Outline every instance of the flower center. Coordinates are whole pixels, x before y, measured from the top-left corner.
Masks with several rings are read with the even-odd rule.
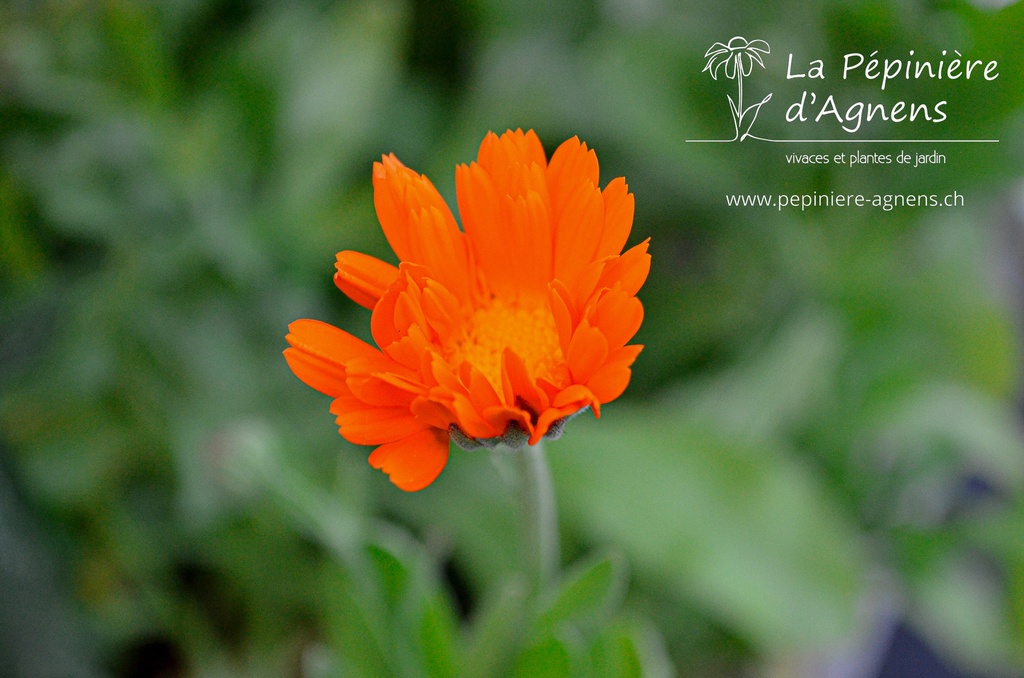
[[[452,364],[456,366],[466,360],[482,372],[500,394],[502,388],[501,375],[501,357],[505,348],[510,348],[521,358],[532,376],[550,378],[554,366],[564,361],[553,316],[547,303],[540,299],[528,304],[525,300],[508,301],[495,297],[488,303],[475,309],[469,316],[462,335],[450,357]]]

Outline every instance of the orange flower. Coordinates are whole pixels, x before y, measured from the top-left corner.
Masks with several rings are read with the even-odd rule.
[[[343,251],[337,255],[335,283],[353,301],[373,310],[370,330],[380,350],[333,326],[312,319],[291,323],[285,356],[291,369],[306,384],[334,398],[331,408],[344,438],[356,444],[377,446],[368,463],[388,474],[395,485],[410,492],[424,488],[436,478],[448,460],[450,439],[466,449],[503,441],[515,447],[560,435],[566,418],[589,406],[599,418],[601,405],[618,397],[629,383],[631,365],[643,347],[627,344],[641,325],[644,310],[636,296],[651,266],[647,240],[622,254],[633,220],[634,200],[621,177],[599,190],[597,156],[575,137],[563,143],[548,162],[535,132],[518,130],[497,136],[490,132],[482,142],[476,162],[456,168],[457,199],[463,230],[432,183],[388,154],[373,166],[374,202],[385,236],[401,263],[397,267],[359,252]]]

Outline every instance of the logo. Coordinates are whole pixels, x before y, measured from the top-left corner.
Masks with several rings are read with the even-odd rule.
[[[802,129],[798,134],[812,138],[771,138],[751,133],[756,121],[773,97],[772,93],[749,105],[749,93],[745,96],[745,80],[753,75],[756,66],[767,71],[764,57],[772,53],[766,40],[735,36],[727,42],[715,42],[705,53],[706,64],[701,72],[708,72],[717,82],[719,74],[736,83],[736,96],[726,94],[734,129],[733,137],[728,139],[687,139],[688,142],[717,143],[741,142],[750,139],[774,143],[877,143],[998,143],[998,139],[902,138],[865,138],[857,134],[868,123],[876,130],[909,129],[913,123],[941,124],[956,113],[947,110],[948,99],[919,101],[905,95],[915,81],[935,81],[930,88],[935,98],[947,96],[956,88],[994,82],[1000,76],[998,60],[974,58],[954,48],[920,54],[914,49],[901,53],[880,55],[877,49],[869,53],[853,52],[842,55],[841,68],[827,67],[824,59],[814,59],[804,68],[794,67],[794,54],[788,54],[786,81],[796,80],[807,87],[786,107],[784,117],[772,119],[774,129]],[[861,90],[870,92],[865,99],[848,100],[850,88],[837,89],[829,85],[835,80],[862,82]],[[818,133],[806,134],[808,129],[821,129]]]
[[[703,71],[709,71],[713,79],[717,80],[719,71],[723,71],[726,78],[737,82],[737,99],[733,100],[732,95],[727,95],[736,135],[731,139],[721,141],[742,141],[751,136],[750,131],[762,106],[772,98],[771,92],[757,103],[744,108],[744,98],[743,79],[752,74],[755,63],[764,69],[765,65],[761,57],[770,53],[770,47],[766,41],[758,39],[749,41],[740,36],[735,36],[726,44],[717,41],[710,47],[704,56],[708,60]]]

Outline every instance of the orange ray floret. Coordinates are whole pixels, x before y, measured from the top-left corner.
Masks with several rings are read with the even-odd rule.
[[[343,437],[353,443],[377,446],[368,459],[402,490],[415,491],[428,486],[446,466],[450,440],[467,449],[502,442],[516,446],[560,435],[566,419],[589,406],[600,417],[600,407],[624,392],[641,346],[628,344],[642,323],[643,308],[636,296],[650,269],[647,240],[622,253],[633,223],[634,199],[622,177],[600,189],[596,154],[575,137],[564,142],[548,160],[534,131],[486,135],[476,161],[456,168],[456,189],[462,228],[432,183],[388,154],[373,166],[374,203],[384,234],[400,262],[398,267],[359,252],[343,251],[337,255],[335,283],[350,299],[372,310],[371,331],[378,349],[335,327],[311,319],[291,323],[284,358],[303,382],[334,399],[331,408]]]

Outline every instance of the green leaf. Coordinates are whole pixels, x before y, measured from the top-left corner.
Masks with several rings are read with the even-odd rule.
[[[380,492],[386,501],[388,510],[409,524],[424,530],[438,531],[452,542],[454,556],[465,571],[470,584],[475,590],[485,590],[514,575],[519,562],[518,541],[508,536],[517,534],[516,513],[509,486],[500,475],[490,455],[455,448],[444,472],[431,486],[418,493],[396,492],[384,478],[374,478],[385,491]]]
[[[582,624],[597,622],[614,610],[624,596],[628,580],[626,562],[621,554],[611,553],[579,564],[566,574],[564,581],[551,602],[540,616],[536,625],[538,633],[550,633],[563,623]]]
[[[27,200],[15,178],[9,172],[0,172],[0,284],[7,280],[26,281],[41,273],[45,265],[45,257],[37,237],[28,226],[24,217],[28,209]]]
[[[455,644],[458,638],[458,622],[454,615],[448,599],[441,593],[428,597],[423,608],[419,628],[419,634],[423,655],[423,664],[427,674],[433,678],[448,678],[455,675],[456,665],[456,651]]]
[[[721,622],[729,624],[766,651],[815,646],[848,634],[863,583],[866,556],[854,527],[829,498],[825,482],[795,460],[780,442],[753,442],[744,436],[685,421],[674,410],[654,408],[632,409],[620,405],[606,413],[599,424],[574,423],[573,430],[549,449],[566,523],[595,541],[619,543],[640,577],[649,577],[672,594],[697,602]]]
[[[571,674],[571,663],[569,653],[564,644],[553,636],[542,642],[531,646],[520,655],[513,668],[511,675],[515,678],[568,678]]]
[[[591,656],[593,671],[592,675],[596,678],[640,678],[644,673],[639,651],[627,630],[614,626],[602,634],[595,643],[591,652]]]
[[[785,431],[805,419],[815,403],[829,390],[840,359],[841,336],[834,322],[827,316],[808,314],[794,318],[778,332],[767,346],[722,374],[677,389],[678,397],[690,417],[758,439]]]
[[[955,384],[927,384],[909,394],[904,400],[894,403],[887,409],[878,434],[882,449],[916,450],[931,449],[943,443],[952,445],[956,452],[975,470],[995,482],[1010,487],[1018,487],[1024,477],[1024,434],[1013,414],[997,401],[977,391]],[[961,473],[960,463],[949,470],[957,474]]]
[[[146,4],[120,1],[105,2],[105,15],[106,41],[114,49],[117,61],[116,74],[132,92],[137,100],[156,108],[169,104],[173,91],[168,59],[159,31],[160,27],[156,11]]]
[[[936,559],[910,584],[917,604],[912,617],[939,646],[951,652],[974,672],[997,675],[1007,672],[1020,648],[1014,648],[1013,629],[1004,604],[1002,586],[984,562],[960,557],[945,557]]]
[[[498,674],[509,665],[520,647],[527,615],[528,589],[523,581],[513,579],[507,582],[497,591],[496,596],[479,614],[473,625],[469,645],[464,655],[458,675],[468,678],[489,678]]]
[[[409,580],[409,571],[405,564],[393,554],[378,545],[371,544],[367,547],[368,553],[383,585],[384,595],[389,607],[394,608],[405,594]]]
[[[375,676],[395,675],[396,669],[391,653],[387,612],[379,590],[372,578],[361,577],[357,580],[349,573],[335,569],[328,578],[325,587],[327,629],[333,646],[339,657],[356,675]]]

